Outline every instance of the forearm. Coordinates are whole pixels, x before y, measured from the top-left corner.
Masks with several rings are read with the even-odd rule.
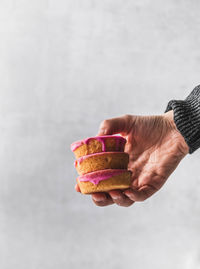
[[[189,147],[189,153],[192,153],[200,147],[200,85],[194,88],[194,89],[185,100],[170,100],[165,111],[166,112],[173,109],[174,115],[174,121],[176,125],[177,128],[184,138],[186,142]]]

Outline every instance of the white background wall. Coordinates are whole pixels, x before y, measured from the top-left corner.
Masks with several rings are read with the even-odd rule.
[[[104,119],[126,114],[163,114],[169,99],[184,99],[194,87],[200,83],[200,2],[196,0],[163,1],[137,0],[28,0],[0,0],[0,168],[0,269],[61,269],[68,268],[145,269],[195,269],[200,267],[200,185],[199,166],[200,150],[186,157],[161,190],[150,199],[142,203],[138,203],[129,208],[121,208],[114,205],[106,208],[96,207],[91,201],[91,197],[78,194],[73,190],[77,174],[73,166],[74,157],[70,150],[70,144],[75,140],[96,135],[100,122]]]

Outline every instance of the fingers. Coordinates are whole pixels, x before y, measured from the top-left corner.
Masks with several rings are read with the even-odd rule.
[[[119,206],[127,207],[133,204],[134,202],[139,201],[143,201],[145,200],[154,194],[157,190],[156,188],[150,185],[145,185],[139,189],[135,189],[131,188],[124,191],[116,190],[109,191],[109,193],[96,193],[92,194],[92,199],[94,203],[98,206],[107,206],[115,203]],[[81,192],[79,187],[77,183],[75,187],[75,188],[77,192]]]
[[[96,193],[92,194],[92,199],[94,203],[98,206],[102,206],[101,207],[110,205],[114,203],[110,196],[108,194],[104,193]]]
[[[124,192],[124,193],[130,200],[135,201],[143,201],[145,200],[154,194],[157,190],[156,188],[150,185],[146,185],[144,186],[137,190],[138,189],[129,189],[125,191]]]
[[[127,207],[133,204],[134,202],[125,195],[121,192],[123,191],[116,190],[112,190],[114,191],[109,191],[109,193],[98,193],[92,194],[92,199],[94,203],[98,206],[107,206],[115,203],[116,204],[119,206]]]
[[[130,129],[131,122],[132,116],[130,115],[125,115],[120,117],[108,119],[103,121],[100,125],[100,126],[99,130],[98,135],[107,135],[116,134],[120,133],[124,135],[128,134],[128,133]]]
[[[134,202],[134,201],[130,199],[125,195],[121,192],[123,191],[116,190],[112,190],[114,191],[110,191],[109,194],[112,199],[114,203],[120,206],[127,207],[133,204]]]
[[[125,195],[121,192],[123,191],[116,190],[114,190],[107,193],[96,193],[92,194],[92,199],[94,203],[98,206],[107,206],[115,203],[116,204],[120,206],[128,207],[129,206],[133,204],[134,202]],[[75,190],[78,192],[81,192],[79,187],[77,183],[75,186]]]

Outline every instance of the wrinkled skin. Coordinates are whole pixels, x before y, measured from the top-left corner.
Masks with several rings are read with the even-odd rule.
[[[114,190],[107,193],[98,193],[92,194],[92,201],[98,206],[105,206],[115,204],[126,207],[131,205],[137,201],[144,201],[161,188],[171,174],[176,168],[179,163],[189,152],[189,148],[181,134],[177,129],[173,119],[173,111],[170,111],[162,115],[154,116],[145,116],[125,115],[121,117],[105,120],[101,123],[99,131],[97,135],[105,135],[120,134],[127,139],[125,150],[129,155],[129,162],[128,169],[132,171],[132,183],[131,188],[124,190]],[[80,190],[77,184],[75,187],[78,192]]]

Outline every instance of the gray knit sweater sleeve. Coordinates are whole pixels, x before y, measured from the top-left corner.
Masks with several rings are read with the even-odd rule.
[[[186,142],[189,147],[189,151],[190,155],[192,153],[200,147],[200,85],[196,87],[193,90],[185,100],[170,100],[165,111],[166,112],[170,111],[168,110],[173,110],[174,114],[174,120],[177,128],[184,138]]]

